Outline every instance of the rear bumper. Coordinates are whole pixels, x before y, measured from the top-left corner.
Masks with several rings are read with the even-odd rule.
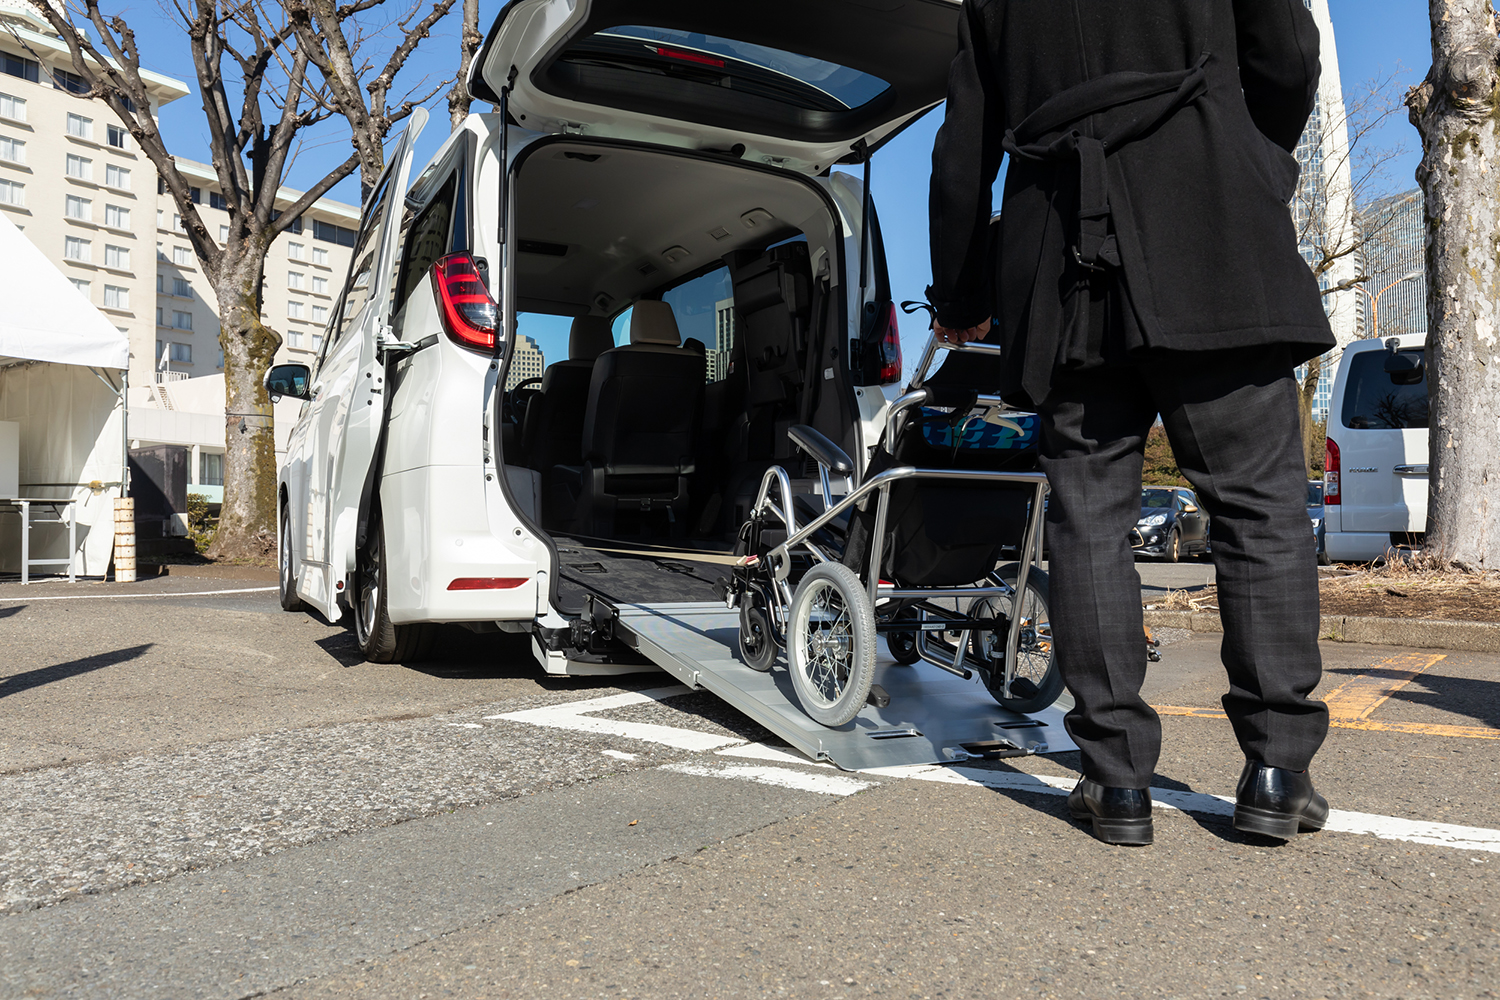
[[[1391,536],[1389,532],[1350,532],[1326,530],[1324,536],[1324,550],[1331,561],[1368,562],[1382,557],[1391,546]]]

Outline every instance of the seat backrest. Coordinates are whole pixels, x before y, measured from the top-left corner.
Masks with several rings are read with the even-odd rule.
[[[522,431],[522,446],[531,467],[540,470],[550,469],[554,465],[581,465],[581,447],[592,374],[597,357],[614,346],[609,321],[603,317],[586,316],[574,318],[569,339],[569,359],[549,366],[544,373],[539,392],[528,405]]]
[[[614,474],[684,474],[692,470],[696,430],[701,417],[706,365],[703,355],[678,347],[680,335],[669,304],[642,300],[633,306],[630,345],[603,352],[594,365],[583,432],[583,460]]]

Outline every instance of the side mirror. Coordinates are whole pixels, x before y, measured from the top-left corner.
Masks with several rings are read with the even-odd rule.
[[[1196,506],[1190,503],[1184,505],[1182,509],[1182,513],[1190,514],[1197,513],[1200,509]]]
[[[1386,342],[1387,352],[1384,361],[1384,370],[1394,385],[1415,385],[1420,383],[1425,376],[1423,352],[1415,351],[1399,351],[1399,341],[1393,338]]]
[[[311,399],[310,384],[310,367],[304,364],[289,363],[273,366],[266,374],[263,384],[274,403],[283,397],[305,400]]]

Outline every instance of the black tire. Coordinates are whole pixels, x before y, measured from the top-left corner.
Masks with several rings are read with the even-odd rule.
[[[287,507],[283,504],[279,519],[278,558],[279,596],[280,606],[285,612],[304,612],[307,607],[296,594],[296,580],[292,565],[293,559],[292,555],[293,543],[290,531],[290,518]]]
[[[387,610],[387,596],[383,523],[378,520],[370,526],[370,536],[357,561],[357,570],[350,600],[354,619],[357,644],[366,661],[377,663],[411,662],[423,659],[430,653],[435,635],[435,628],[429,623],[396,625],[391,622]]]
[[[1182,550],[1180,531],[1175,527],[1170,530],[1168,541],[1164,549],[1163,559],[1171,563],[1177,563],[1181,560]]]
[[[740,624],[738,639],[740,655],[748,667],[759,672],[769,672],[776,661],[777,649],[768,614],[752,594],[748,593],[743,596],[739,610]]]
[[[908,666],[916,663],[921,659],[917,642],[917,631],[891,631],[886,633],[887,645],[891,655],[897,662]],[[912,617],[916,614],[908,610],[904,610],[895,616],[898,621],[904,617]]]
[[[1008,636],[1003,632],[977,631],[971,634],[970,655],[980,666],[981,676],[992,696],[1003,707],[1022,714],[1036,712],[1051,706],[1063,693],[1064,683],[1056,659],[1048,610],[1049,582],[1046,572],[1031,567],[1020,601],[1022,624],[1016,673],[1012,680],[1010,695],[1006,696],[1003,689],[1005,646]],[[970,616],[1009,618],[1015,599],[1000,597],[975,599],[968,612]],[[1016,587],[1018,563],[1001,566],[997,573],[1009,586]]]
[[[868,594],[855,572],[838,563],[821,563],[805,573],[794,594],[789,611],[787,657],[794,689],[805,712],[816,721],[831,728],[848,723],[866,704],[874,674],[876,636],[874,612]]]

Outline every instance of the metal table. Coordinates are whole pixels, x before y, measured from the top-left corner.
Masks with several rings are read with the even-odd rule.
[[[21,585],[28,585],[31,567],[66,565],[69,583],[76,582],[74,559],[76,552],[76,499],[16,498],[0,498],[0,510],[12,510],[20,513],[22,521],[21,540]],[[31,559],[30,554],[30,532],[32,524],[66,524],[68,528],[68,557],[63,559]],[[47,509],[51,517],[32,518],[32,507]]]

